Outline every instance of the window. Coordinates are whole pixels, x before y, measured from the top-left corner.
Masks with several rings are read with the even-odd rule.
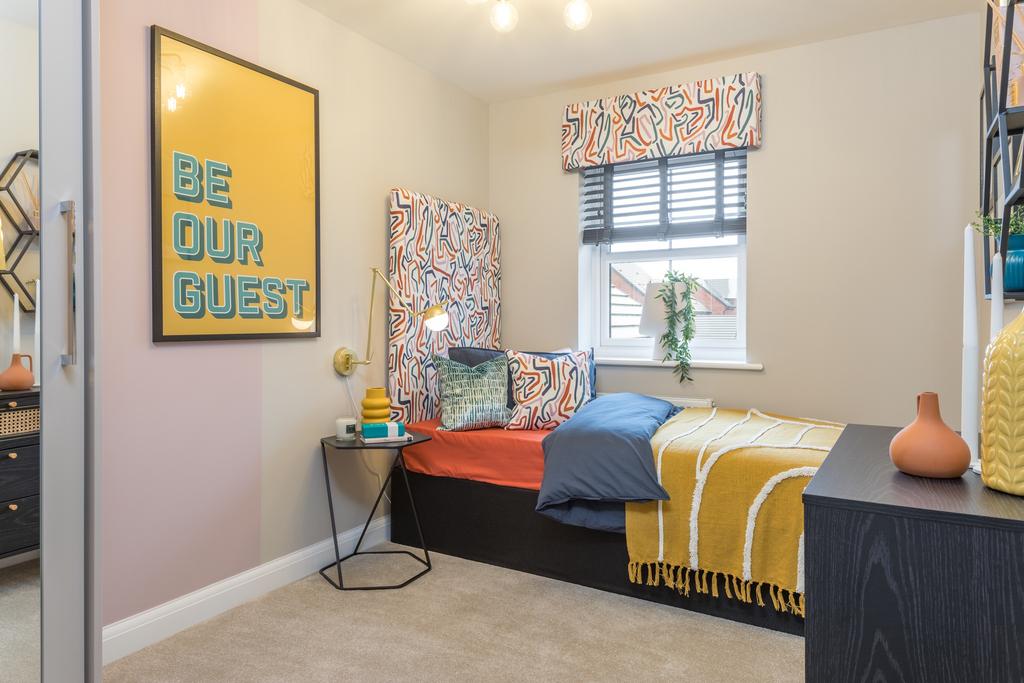
[[[599,357],[651,357],[654,339],[640,335],[639,324],[645,294],[650,283],[660,283],[669,268],[697,278],[701,288],[695,293],[696,335],[691,345],[694,360],[745,360],[745,305],[746,150],[734,150],[611,165],[584,170],[581,175],[581,218],[583,241],[592,273],[589,296],[580,297],[588,306],[593,338]]]

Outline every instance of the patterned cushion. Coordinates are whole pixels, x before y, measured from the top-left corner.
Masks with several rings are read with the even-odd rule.
[[[513,393],[516,403],[506,429],[552,429],[566,421],[590,399],[591,393],[588,353],[582,351],[551,358],[513,351],[506,351],[513,384]]]
[[[447,355],[451,359],[469,366],[473,367],[499,356],[505,356],[504,350],[475,347],[450,347]],[[596,367],[593,349],[588,350],[591,399],[597,399],[596,384]],[[546,358],[552,358],[569,355],[574,352],[570,350],[565,351],[545,352],[525,352],[531,355],[537,355]],[[510,375],[508,383],[508,406],[510,410],[514,408],[516,403],[512,393],[513,384]]]
[[[440,392],[441,414],[440,431],[462,431],[505,426],[508,421],[510,412],[506,404],[508,368],[508,361],[503,355],[473,368],[435,354],[433,361],[438,374]]]

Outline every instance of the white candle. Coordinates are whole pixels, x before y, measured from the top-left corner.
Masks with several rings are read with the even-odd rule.
[[[12,323],[13,331],[12,353],[20,353],[20,310],[19,297],[16,292],[13,297]]]
[[[34,314],[34,355],[33,359],[34,367],[38,368],[41,361],[41,317],[40,308],[41,304],[40,285],[40,280],[35,279],[35,302],[36,302]],[[39,387],[40,381],[40,372],[37,368],[35,372],[35,385]]]
[[[340,441],[350,441],[355,439],[356,435],[356,418],[346,417],[336,419],[336,438]]]
[[[1003,327],[1004,294],[1003,281],[1003,269],[1001,255],[997,250],[992,260],[990,330],[990,341],[994,340]]]
[[[963,316],[962,384],[961,421],[961,432],[970,449],[972,468],[978,463],[979,405],[979,332],[977,308],[975,250],[975,237],[973,227],[968,225],[964,232]]]

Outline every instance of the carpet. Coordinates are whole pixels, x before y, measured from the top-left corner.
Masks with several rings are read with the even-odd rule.
[[[40,676],[40,584],[38,559],[0,569],[0,678],[6,683],[38,683]]]
[[[387,681],[410,680],[455,681],[585,680],[802,681],[804,639],[562,582],[433,553],[434,570],[400,591],[337,592],[315,574],[106,666],[105,683],[133,682],[166,683],[205,681],[285,682],[294,681]],[[377,555],[356,557],[344,564],[346,585],[394,583],[412,575],[421,565],[406,556]]]

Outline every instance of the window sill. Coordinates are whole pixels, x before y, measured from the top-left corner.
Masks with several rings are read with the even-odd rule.
[[[596,357],[594,362],[600,366],[650,367],[674,368],[675,363],[667,361],[661,361],[652,359],[634,358]],[[757,371],[764,371],[764,366],[760,363],[753,363],[742,361],[724,361],[691,361],[691,368],[698,369]]]

